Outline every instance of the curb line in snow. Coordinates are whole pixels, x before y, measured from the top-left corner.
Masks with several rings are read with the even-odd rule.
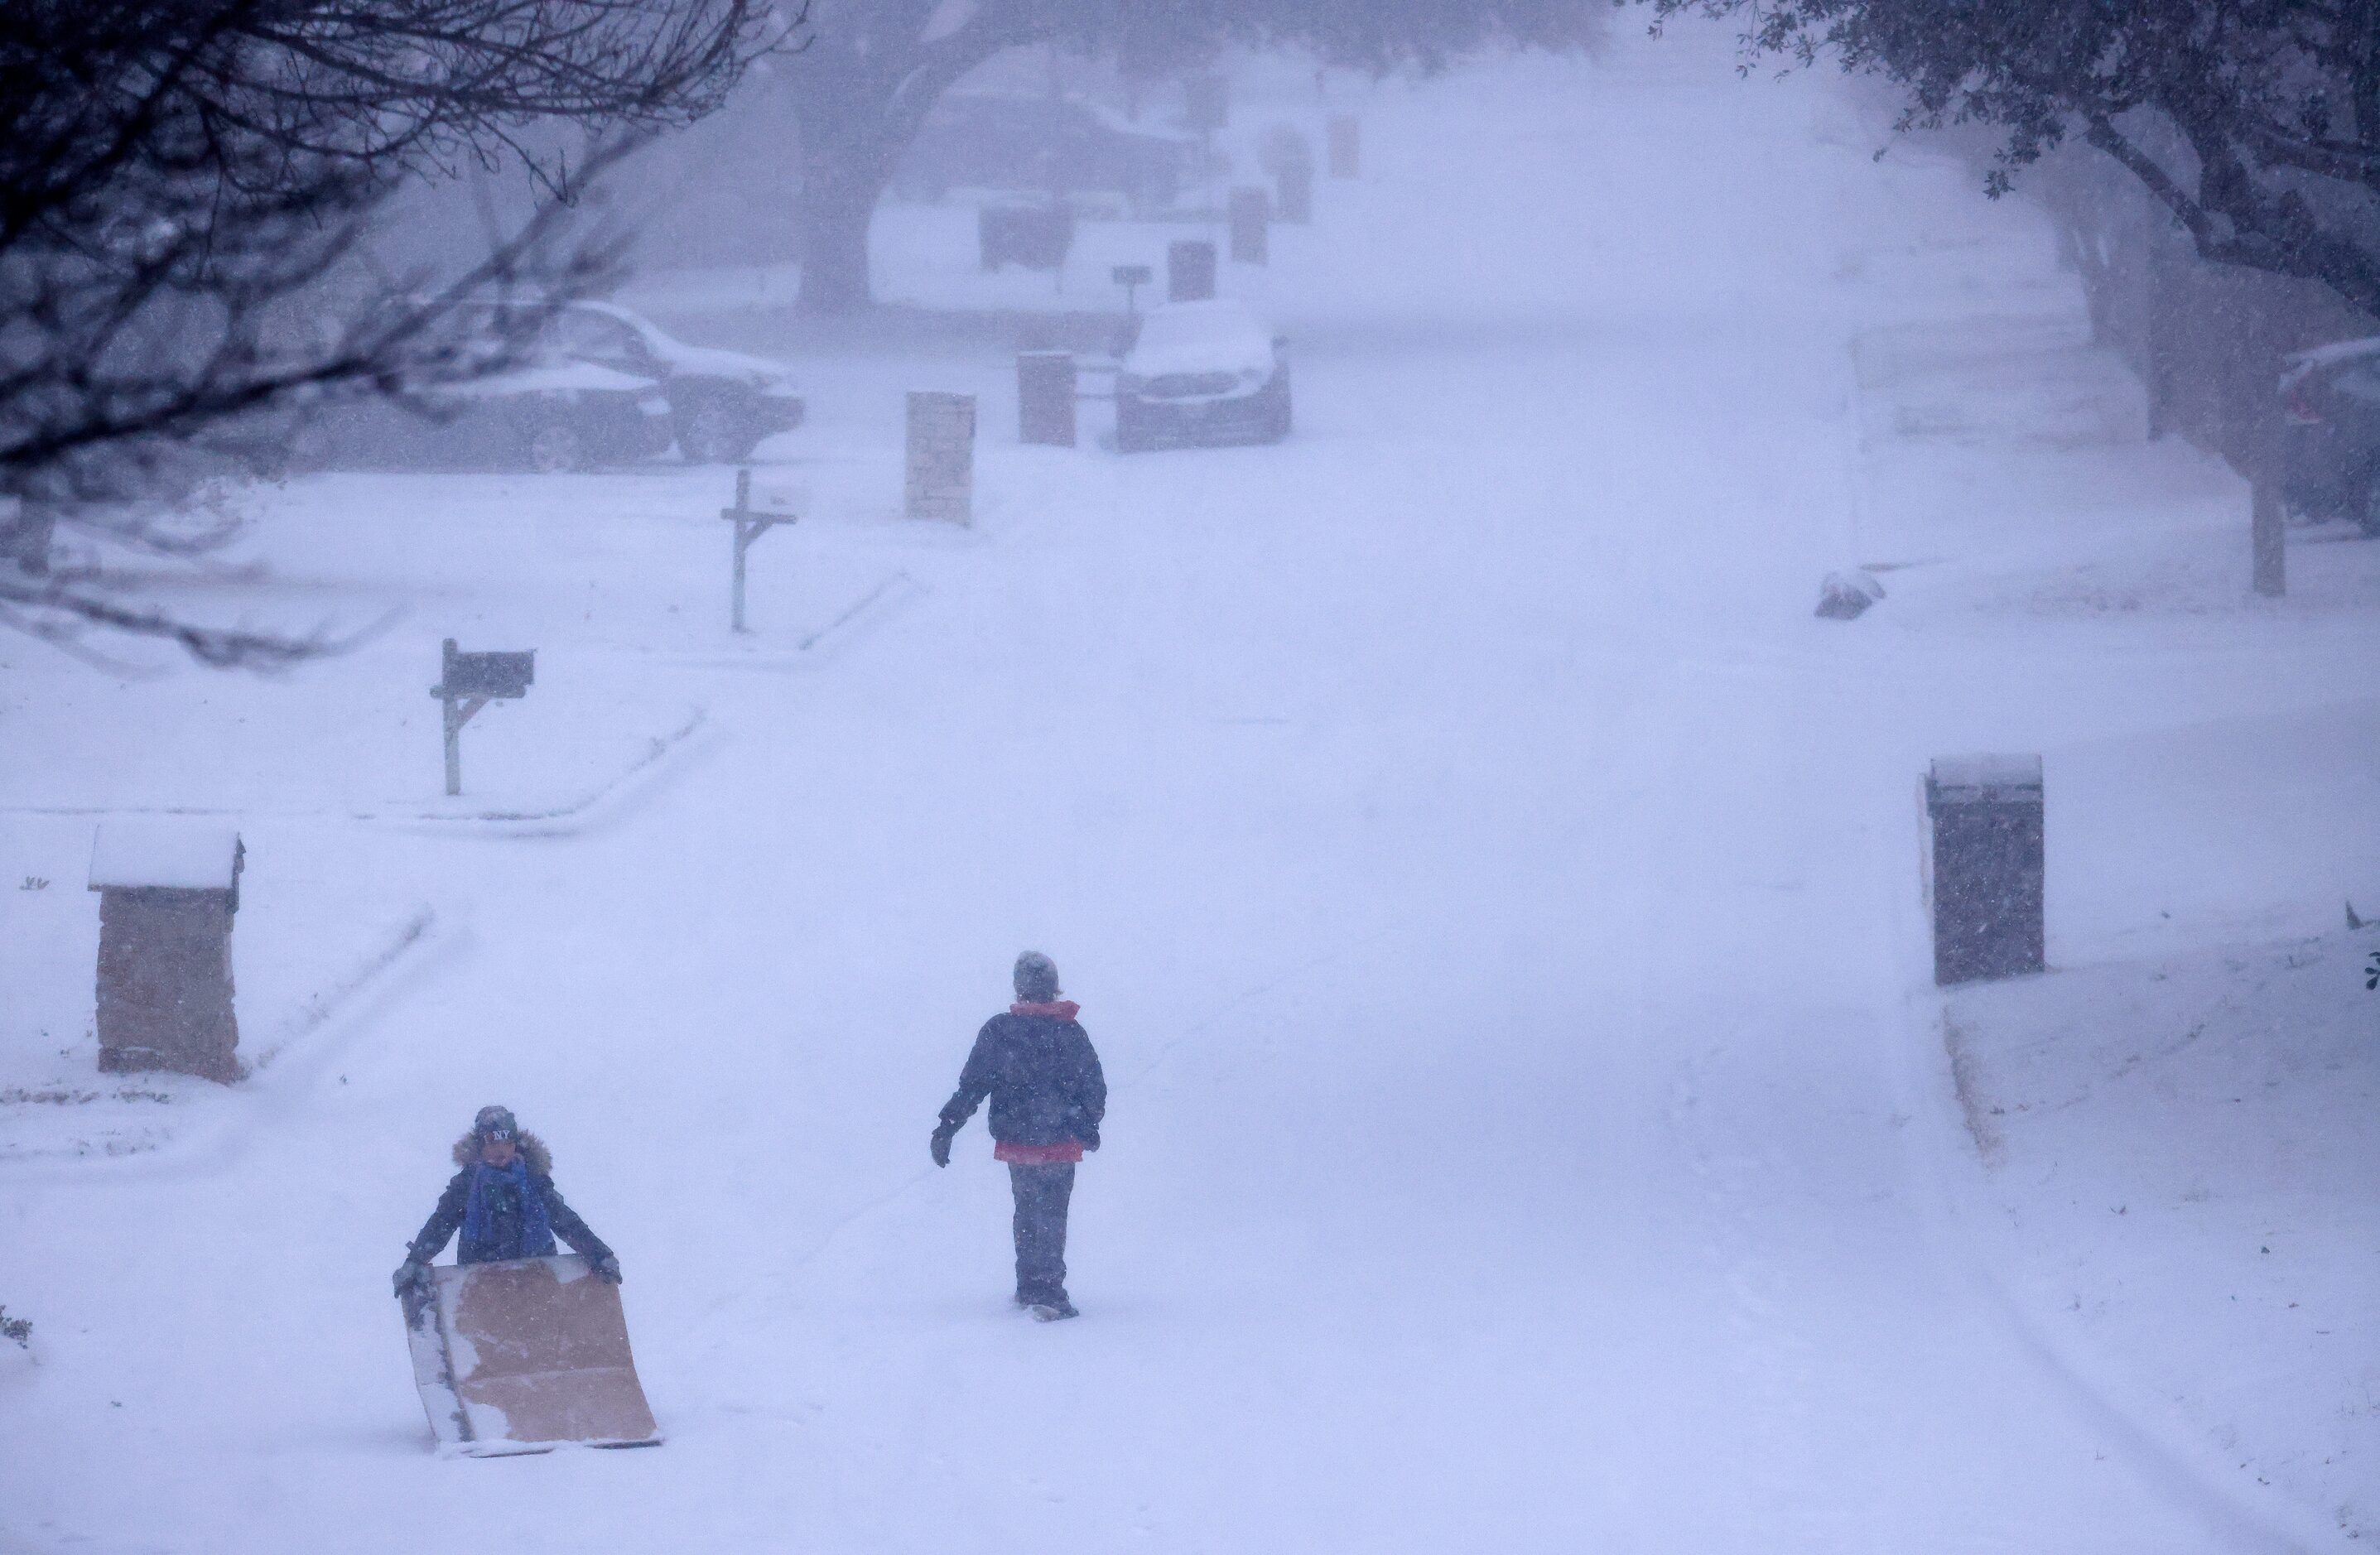
[[[676,668],[747,670],[772,673],[790,673],[830,665],[844,651],[892,620],[903,606],[932,592],[930,588],[904,568],[892,573],[844,609],[835,618],[795,641],[792,651],[773,649],[745,654],[686,651],[657,656],[659,662]]]
[[[665,735],[649,737],[647,749],[619,771],[573,801],[543,810],[285,810],[200,806],[0,806],[0,814],[57,818],[146,815],[202,817],[260,821],[347,822],[378,830],[412,831],[445,835],[486,834],[536,837],[565,834],[609,822],[635,796],[653,786],[657,771],[708,747],[714,729],[706,708],[694,707],[679,725]]]
[[[417,812],[409,814],[351,814],[347,819],[382,830],[449,836],[478,836],[500,839],[543,838],[578,834],[612,825],[639,808],[698,755],[715,748],[722,736],[705,709],[697,707],[678,728],[665,735],[651,737],[648,751],[597,788],[570,804],[542,811]]]

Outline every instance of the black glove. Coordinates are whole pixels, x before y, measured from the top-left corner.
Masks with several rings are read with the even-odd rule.
[[[1100,1148],[1100,1136],[1098,1125],[1086,1121],[1079,1121],[1075,1128],[1075,1137],[1087,1151],[1097,1152]]]
[[[623,1277],[620,1265],[615,1255],[607,1254],[592,1262],[591,1270],[595,1276],[606,1283],[616,1286],[622,1282]]]
[[[426,1292],[431,1287],[431,1277],[428,1267],[421,1261],[409,1257],[395,1272],[392,1278],[394,1294],[401,1299],[412,1290],[418,1287]]]
[[[947,1167],[950,1161],[952,1141],[961,1124],[945,1118],[934,1130],[931,1136],[929,1148],[934,1163],[939,1167]]]

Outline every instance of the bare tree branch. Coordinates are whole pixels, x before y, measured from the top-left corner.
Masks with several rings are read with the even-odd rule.
[[[121,541],[160,554],[196,554],[206,542],[173,517],[196,481],[224,471],[272,464],[298,417],[347,397],[408,395],[502,370],[547,307],[603,282],[618,263],[619,235],[589,230],[569,207],[584,186],[650,137],[710,111],[755,54],[782,43],[787,28],[759,0],[17,0],[0,10],[0,489],[50,513],[65,504]],[[457,273],[388,274],[368,245],[399,192],[421,180],[510,159],[526,168],[546,196],[540,208]],[[209,664],[263,664],[326,650],[336,642],[199,626],[108,599],[103,584],[0,576],[0,619],[55,640],[93,629],[169,638]],[[452,327],[460,302],[490,292],[526,298],[494,351]],[[565,125],[574,139],[532,133]]]

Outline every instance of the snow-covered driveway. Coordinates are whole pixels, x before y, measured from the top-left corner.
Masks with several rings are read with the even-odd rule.
[[[2036,1360],[1966,1272],[1936,1208],[1932,1074],[1902,1016],[1911,873],[1907,753],[1875,732],[1899,710],[1810,603],[1818,575],[1848,561],[1846,224],[1868,223],[1866,144],[1826,144],[1821,95],[1738,83],[1718,53],[1684,44],[1601,70],[1525,67],[1382,103],[1367,151],[1379,174],[1312,235],[1309,275],[1268,278],[1298,349],[1299,434],[1281,448],[1140,457],[987,451],[993,514],[971,543],[917,548],[878,527],[843,540],[903,554],[932,589],[815,674],[708,669],[584,651],[706,705],[725,740],[613,826],[544,841],[337,833],[354,870],[413,881],[460,929],[418,986],[236,1145],[194,1160],[0,1181],[6,1297],[38,1302],[50,1359],[39,1382],[0,1395],[0,1544],[46,1551],[2190,1551],[2248,1549],[2251,1537]],[[621,1251],[639,1364],[671,1442],[659,1451],[468,1463],[429,1457],[385,1282],[474,1107],[501,1099],[550,1140],[570,1198]],[[1042,1329],[1007,1307],[1005,1184],[977,1125],[946,1173],[927,1163],[926,1131],[1021,945],[1055,955],[1113,1083],[1107,1147],[1082,1170],[1071,1263],[1083,1321]],[[525,598],[626,600],[658,573],[625,547],[593,543],[519,583]],[[575,611],[528,605],[552,674]]]

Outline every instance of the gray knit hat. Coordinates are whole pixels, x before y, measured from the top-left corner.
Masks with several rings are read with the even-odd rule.
[[[1048,1002],[1056,999],[1061,990],[1058,970],[1051,958],[1038,952],[1027,951],[1020,954],[1014,965],[1013,978],[1015,993],[1020,1001],[1031,1002]]]
[[[492,1139],[517,1139],[519,1132],[516,1119],[510,1110],[500,1105],[490,1105],[481,1109],[474,1118],[473,1134],[482,1141]]]

